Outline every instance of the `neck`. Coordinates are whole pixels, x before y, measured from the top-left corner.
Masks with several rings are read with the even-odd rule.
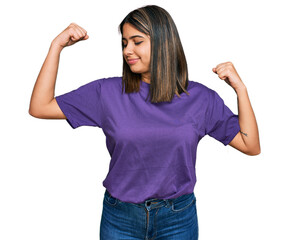
[[[150,74],[148,73],[146,74],[142,74],[141,79],[143,81],[150,84]]]

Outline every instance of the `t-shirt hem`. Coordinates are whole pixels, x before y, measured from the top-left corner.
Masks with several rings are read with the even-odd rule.
[[[77,123],[73,121],[73,119],[69,113],[65,106],[65,104],[64,104],[59,96],[55,97],[55,98],[60,108],[66,117],[67,118],[66,120],[69,125],[74,129],[80,126]]]
[[[234,139],[234,138],[238,133],[240,130],[240,126],[238,125],[233,131],[231,135],[227,138],[227,140],[222,143],[226,146]]]

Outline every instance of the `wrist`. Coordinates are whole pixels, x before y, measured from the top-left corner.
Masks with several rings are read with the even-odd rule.
[[[238,86],[234,88],[234,89],[237,94],[243,92],[247,91],[247,88],[246,87],[243,83]]]
[[[55,51],[61,52],[62,51],[64,47],[59,44],[54,40],[53,40],[50,46],[50,49],[57,50]]]

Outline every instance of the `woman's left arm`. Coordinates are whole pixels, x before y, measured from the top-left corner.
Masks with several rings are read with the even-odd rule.
[[[244,153],[248,155],[257,155],[261,153],[257,122],[250,102],[246,86],[242,81],[236,70],[234,66],[231,62],[226,62],[218,65],[212,69],[214,73],[218,74],[218,77],[223,80],[232,87],[235,91],[237,95],[238,105],[238,113],[239,119],[240,131],[229,144],[231,146]]]

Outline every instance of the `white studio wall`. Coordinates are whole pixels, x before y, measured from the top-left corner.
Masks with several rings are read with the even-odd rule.
[[[1,88],[0,100],[1,104],[0,199],[0,239],[7,240],[25,239],[60,240],[99,239],[99,228],[104,190],[102,183],[108,171],[110,156],[106,148],[105,136],[101,128],[83,127],[73,130],[64,120],[38,119],[31,116],[28,112],[32,90],[53,39],[73,21],[88,31],[89,39],[64,49],[61,55],[56,84],[55,95],[63,94],[96,79],[122,75],[121,35],[118,31],[118,25],[129,12],[139,7],[150,4],[159,5],[168,11],[176,23],[185,52],[189,70],[189,79],[202,83],[218,92],[232,112],[238,113],[236,93],[212,72],[212,68],[223,62],[231,61],[246,85],[258,124],[261,144],[261,155],[248,156],[207,136],[199,142],[196,170],[197,174],[196,194],[199,223],[199,240],[217,239],[224,240],[289,239],[287,219],[289,213],[287,187],[289,180],[288,171],[287,136],[289,132],[287,127],[288,117],[288,47],[289,37],[286,30],[289,19],[285,1],[236,1],[214,0],[194,1],[88,1],[42,1],[28,0],[4,2],[0,4],[1,36],[0,40]]]

